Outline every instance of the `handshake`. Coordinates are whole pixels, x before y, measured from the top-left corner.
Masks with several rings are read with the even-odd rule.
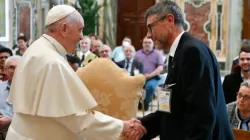
[[[141,137],[146,134],[147,131],[146,130],[139,120],[135,119],[132,119],[128,121],[124,121],[123,136],[124,139],[125,137],[125,140],[140,140]]]

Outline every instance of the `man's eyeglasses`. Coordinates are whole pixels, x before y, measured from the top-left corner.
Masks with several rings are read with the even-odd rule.
[[[0,56],[0,59],[4,59],[3,58],[7,59],[9,56]]]
[[[152,22],[153,23],[148,24],[147,27],[149,32],[152,33],[152,27],[158,22],[164,19],[167,15],[166,15],[164,16],[163,16],[157,20]]]
[[[246,95],[242,95],[242,93],[241,92],[237,92],[237,98],[239,99],[243,98],[244,101],[249,101],[250,100],[250,96]]]
[[[105,53],[103,52],[107,53],[111,51],[109,50],[104,50],[100,51],[100,53]]]

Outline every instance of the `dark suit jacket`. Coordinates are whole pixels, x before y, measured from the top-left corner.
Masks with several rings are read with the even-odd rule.
[[[238,92],[240,87],[240,85],[243,81],[241,76],[241,72],[239,71],[240,72],[232,73],[230,74],[225,76],[223,83],[223,88],[224,92],[225,100],[227,104],[232,102],[235,101],[236,101],[236,92]]]
[[[143,74],[144,72],[144,68],[142,63],[134,59],[132,63],[131,73],[130,71],[131,76],[132,76],[136,75],[134,74],[134,70],[137,69],[139,70],[139,73]],[[117,65],[121,68],[125,68],[125,60],[119,62],[117,62]]]
[[[161,140],[233,140],[233,134],[228,119],[223,91],[221,81],[220,72],[216,58],[208,46],[201,41],[191,36],[187,33],[184,33],[181,38],[172,61],[169,68],[169,73],[166,82],[167,85],[175,83],[177,85],[172,86],[171,109],[171,114],[159,111],[157,111],[146,116],[141,119],[142,124],[144,125],[148,132],[141,140],[149,140],[159,135]]]

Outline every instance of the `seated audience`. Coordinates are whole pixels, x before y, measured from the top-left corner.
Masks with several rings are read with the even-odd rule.
[[[240,86],[241,83],[246,80],[249,79],[250,75],[250,44],[242,44],[242,46],[239,55],[239,66],[240,70],[237,71],[225,76],[223,83],[223,87],[225,99],[227,104],[231,102],[236,101],[236,98],[235,93],[239,90]]]
[[[125,60],[121,61],[117,63],[118,66],[125,69],[129,74],[130,76],[134,76],[140,73],[143,73],[143,64],[137,60],[134,59],[135,51],[135,50],[134,46],[130,45],[124,47],[125,56]]]
[[[247,80],[242,83],[239,90],[235,96],[237,97],[236,101],[231,103],[227,104],[227,109],[229,121],[231,125],[232,128],[237,129],[241,129],[249,131],[250,121],[250,80]]]
[[[7,59],[6,59],[5,63],[6,73],[9,78],[9,80],[4,82],[1,82],[0,85],[0,133],[2,137],[0,137],[0,140],[4,140],[6,136],[8,128],[11,123],[11,122],[13,115],[13,110],[12,105],[10,105],[7,101],[7,97],[8,99],[11,84],[13,76],[15,72],[15,70],[17,66],[21,60],[21,56],[12,56]]]

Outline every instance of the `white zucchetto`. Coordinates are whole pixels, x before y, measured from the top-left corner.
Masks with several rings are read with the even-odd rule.
[[[53,6],[48,13],[46,18],[45,25],[46,26],[47,26],[60,20],[64,18],[76,10],[76,9],[71,6],[67,5],[55,5],[57,6]]]

